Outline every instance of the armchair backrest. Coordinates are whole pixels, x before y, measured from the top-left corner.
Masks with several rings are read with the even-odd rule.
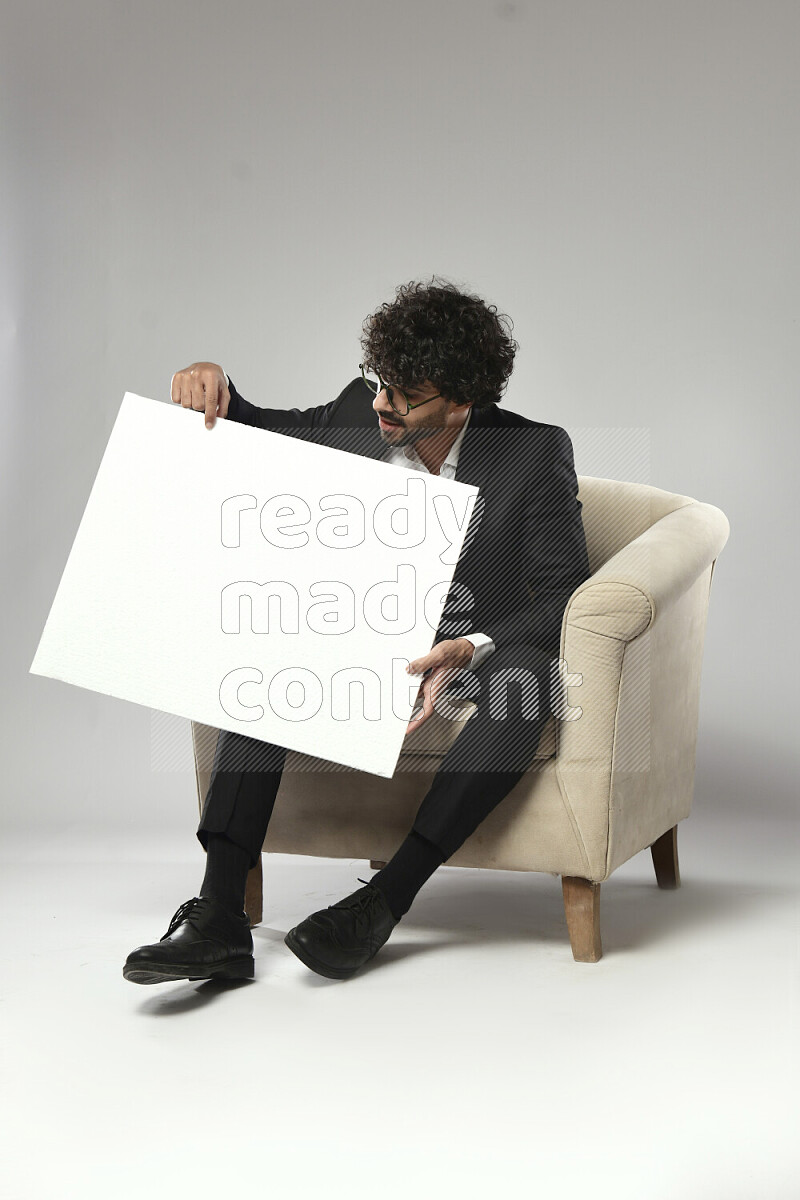
[[[672,493],[648,485],[587,476],[578,476],[579,492],[591,572],[593,573],[623,548],[665,516],[677,509],[697,502],[691,497]]]

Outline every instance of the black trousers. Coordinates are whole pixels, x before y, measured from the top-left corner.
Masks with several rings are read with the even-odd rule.
[[[551,654],[522,643],[496,649],[475,671],[462,671],[449,693],[471,699],[478,707],[446,754],[411,826],[440,849],[446,861],[518,782],[531,765],[551,708]],[[251,867],[258,861],[279,787],[287,752],[285,748],[236,733],[221,731],[197,835],[205,849],[209,832],[221,832],[250,852]]]

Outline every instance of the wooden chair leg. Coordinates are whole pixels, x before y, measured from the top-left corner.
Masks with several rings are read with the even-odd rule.
[[[378,870],[386,866],[386,861],[378,860],[370,859],[370,868],[374,870]]]
[[[251,928],[261,922],[263,913],[263,885],[262,862],[261,856],[259,856],[258,862],[248,873],[246,881],[245,900],[245,911],[249,918]]]
[[[677,842],[677,824],[660,836],[650,847],[658,886],[663,889],[673,889],[680,887],[680,877]]]
[[[574,960],[580,962],[597,962],[602,956],[599,915],[600,885],[584,878],[562,876],[562,889],[566,919]]]

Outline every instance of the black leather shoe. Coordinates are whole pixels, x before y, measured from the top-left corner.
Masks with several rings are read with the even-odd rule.
[[[225,979],[254,978],[253,944],[249,919],[245,913],[233,914],[215,899],[208,897],[194,897],[180,906],[171,919],[168,930],[157,943],[138,947],[129,954],[122,973],[128,981],[142,984],[152,984],[174,980]]]
[[[312,914],[288,933],[284,940],[289,949],[309,968],[326,977],[336,979],[347,979],[373,957],[385,943],[397,923],[381,891],[371,883],[362,880],[366,885],[339,902]]]

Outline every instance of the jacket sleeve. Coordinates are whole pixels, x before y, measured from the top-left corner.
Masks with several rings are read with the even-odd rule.
[[[528,601],[493,620],[486,614],[480,626],[492,639],[496,647],[513,642],[522,642],[542,648],[552,659],[558,657],[563,616],[571,594],[590,576],[589,563],[581,512],[571,439],[564,429],[554,426],[552,446],[547,456],[548,467],[531,480],[527,493],[523,545],[519,547],[523,588],[528,594]]]
[[[315,436],[328,425],[334,411],[347,395],[360,381],[354,380],[344,389],[336,399],[326,404],[306,409],[293,408],[288,410],[263,408],[254,405],[243,398],[228,376],[230,398],[227,419],[240,423],[284,434],[306,440],[315,440]]]

